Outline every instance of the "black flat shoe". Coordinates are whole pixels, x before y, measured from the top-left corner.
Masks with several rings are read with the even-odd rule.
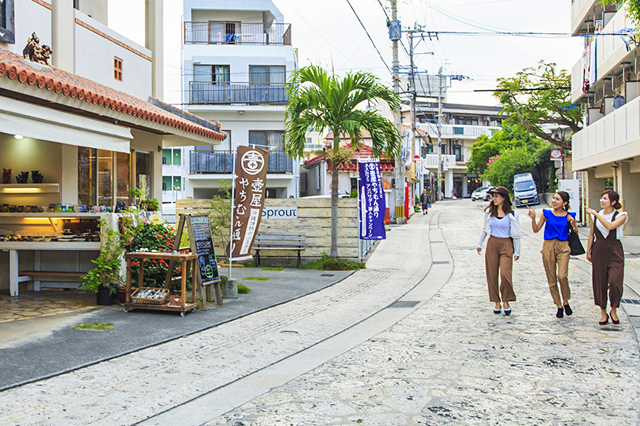
[[[572,314],[573,312],[568,303],[564,305],[564,310],[567,316],[573,315]]]
[[[558,308],[556,315],[557,318],[563,318],[564,314],[563,313],[563,308]]]
[[[509,309],[504,309],[504,314],[505,316],[509,316],[510,315],[512,311],[511,308],[507,308]]]
[[[603,321],[599,321],[599,325],[605,325],[607,324],[609,319],[609,315],[607,313],[607,318]]]
[[[501,309],[494,309],[493,312],[495,314],[499,314],[501,313]]]

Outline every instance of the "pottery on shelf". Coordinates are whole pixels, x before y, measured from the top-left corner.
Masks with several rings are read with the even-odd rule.
[[[38,172],[40,171],[34,170],[36,171],[31,171],[32,179],[33,183],[42,183],[43,181],[44,176],[43,175]]]
[[[16,176],[17,183],[27,183],[29,174],[29,172],[25,171],[21,172]]]

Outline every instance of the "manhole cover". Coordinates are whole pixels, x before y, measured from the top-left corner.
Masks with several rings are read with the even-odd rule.
[[[323,273],[325,274],[320,274],[321,277],[331,277],[335,276],[335,274],[331,274]]]
[[[640,300],[634,299],[621,299],[621,303],[632,304],[640,304]]]
[[[416,305],[420,303],[420,301],[397,301],[388,306],[388,308],[412,308],[416,306]]]

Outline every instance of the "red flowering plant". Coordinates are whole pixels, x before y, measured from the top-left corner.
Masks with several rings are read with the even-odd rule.
[[[156,225],[148,222],[142,222],[133,227],[131,231],[132,237],[130,242],[126,244],[126,252],[136,252],[143,248],[150,251],[155,250],[172,252],[175,236],[175,230],[170,226],[163,224]],[[144,261],[144,285],[152,287],[161,287],[164,283],[168,269],[168,263],[164,260],[148,260]],[[132,264],[132,275],[137,278],[141,261],[134,261]],[[177,263],[174,273],[180,273],[180,263]]]

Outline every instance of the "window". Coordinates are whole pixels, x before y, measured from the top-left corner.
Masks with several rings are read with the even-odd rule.
[[[455,116],[454,119],[455,124],[464,125],[478,125],[478,117],[473,117]]]
[[[114,79],[118,81],[122,81],[122,59],[115,57],[114,58]]]
[[[181,150],[179,149],[174,149],[173,152],[173,164],[176,165],[180,165],[181,163]]]
[[[15,43],[14,15],[14,0],[0,0],[0,42],[11,43]]]
[[[461,162],[465,160],[464,159],[462,153],[462,146],[457,143],[452,143],[451,147],[452,155],[455,155],[456,159],[457,162]]]
[[[177,176],[174,176],[173,179],[173,187],[172,189],[177,191],[181,190],[181,178]]]
[[[208,82],[216,84],[225,83],[230,83],[230,65],[208,65],[194,64],[194,81],[203,82]]]
[[[162,152],[162,164],[165,165],[169,164],[168,165],[172,164],[172,156],[171,149],[163,149]]]
[[[286,71],[285,73],[286,68],[283,66],[250,66],[250,83],[267,84],[275,84],[273,83],[284,84]]]
[[[235,44],[238,40],[237,33],[242,23],[238,22],[231,22],[209,21],[209,43],[214,44]]]
[[[250,145],[266,149],[273,147],[278,150],[284,150],[283,137],[284,131],[249,131],[249,143]]]

